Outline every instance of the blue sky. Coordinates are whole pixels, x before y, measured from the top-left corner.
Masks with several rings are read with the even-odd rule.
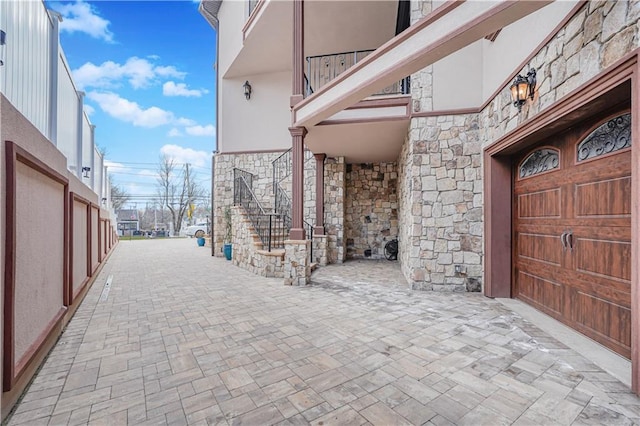
[[[85,91],[85,111],[96,128],[95,139],[97,145],[106,150],[113,181],[133,195],[138,207],[143,207],[147,200],[142,196],[155,193],[155,173],[160,155],[165,154],[173,158],[179,164],[190,163],[198,181],[206,188],[210,188],[210,158],[215,145],[215,32],[197,11],[199,2],[185,1],[103,1],[47,2],[48,7],[62,14],[63,20],[60,24],[60,41],[78,89]]]

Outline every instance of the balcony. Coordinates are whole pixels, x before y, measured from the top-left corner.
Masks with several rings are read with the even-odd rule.
[[[306,58],[306,72],[305,76],[306,92],[307,97],[336,78],[348,69],[360,62],[367,56],[375,50],[372,49],[338,53],[327,55],[310,56]],[[410,94],[410,77],[406,77],[397,81],[381,90],[372,94],[372,96],[391,95],[403,95]]]

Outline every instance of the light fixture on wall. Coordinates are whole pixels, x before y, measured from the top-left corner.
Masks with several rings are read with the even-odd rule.
[[[518,111],[521,111],[522,105],[526,103],[527,98],[534,99],[535,89],[537,81],[536,78],[536,71],[534,67],[528,71],[527,76],[517,75],[510,88],[514,106],[518,107]]]
[[[89,173],[91,170],[91,168],[86,166],[84,167],[82,167],[83,177],[84,178],[89,178]]]
[[[244,93],[246,100],[248,100],[251,98],[252,88],[252,87],[248,81],[247,79],[243,85]]]

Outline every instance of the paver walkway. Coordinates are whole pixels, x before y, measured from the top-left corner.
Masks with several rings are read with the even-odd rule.
[[[210,257],[210,249],[197,247],[195,240],[121,242],[15,412],[9,424],[246,424],[255,425],[280,424],[425,424],[630,424],[640,422],[640,400],[618,381],[498,303],[479,294],[411,292],[399,281],[382,285],[367,282],[367,275],[397,277],[393,266],[377,263],[326,267],[316,272],[312,287],[285,287],[280,279],[262,279],[233,266],[227,260]],[[111,290],[100,298],[107,275],[113,275]]]

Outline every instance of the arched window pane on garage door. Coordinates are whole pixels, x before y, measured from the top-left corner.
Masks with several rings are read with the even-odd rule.
[[[604,155],[627,148],[631,146],[631,113],[626,113],[607,121],[598,127],[593,131],[581,142],[577,145],[577,161],[579,162]]]
[[[519,168],[519,179],[522,179],[559,168],[559,154],[558,150],[549,148],[542,148],[534,151],[522,162]]]

